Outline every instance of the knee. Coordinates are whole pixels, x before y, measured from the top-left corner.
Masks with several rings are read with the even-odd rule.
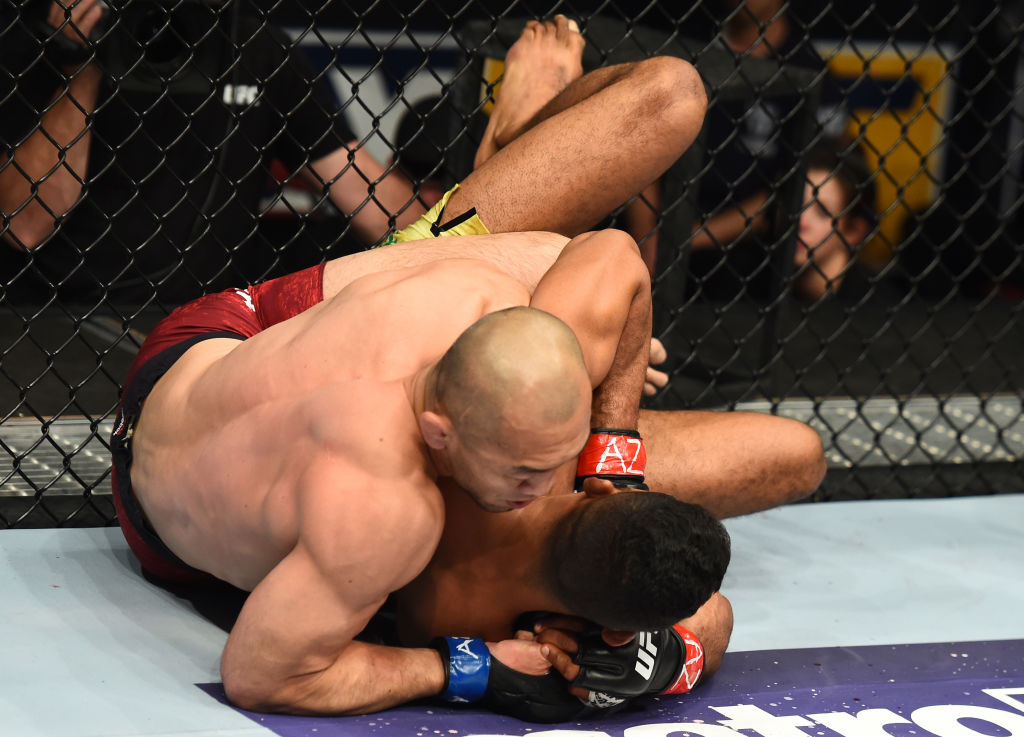
[[[695,118],[702,122],[708,103],[706,90],[698,72],[693,65],[678,57],[666,56],[657,56],[639,62],[647,90],[662,111],[668,113],[666,119],[689,127]]]
[[[805,423],[794,420],[787,420],[785,447],[788,449],[791,482],[789,502],[797,501],[810,495],[819,487],[824,478],[827,467],[822,440],[818,432]]]

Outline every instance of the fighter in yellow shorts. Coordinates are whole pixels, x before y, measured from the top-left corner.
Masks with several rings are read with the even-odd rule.
[[[451,236],[485,235],[491,234],[473,207],[447,223],[441,224],[445,209],[450,198],[460,186],[456,184],[427,212],[414,222],[392,234],[377,247],[404,242],[429,239],[434,237]]]

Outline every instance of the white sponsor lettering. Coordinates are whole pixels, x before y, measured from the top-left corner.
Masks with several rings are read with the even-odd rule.
[[[616,471],[620,468],[625,468],[625,460],[616,442],[611,442],[606,445],[598,462],[595,469],[597,473],[605,472],[610,469],[607,467],[614,465],[612,470]]]
[[[799,727],[813,727],[813,722],[800,716],[776,716],[754,705],[738,705],[727,707],[709,707],[729,718],[725,720],[718,720],[720,724],[735,730],[748,729],[754,730],[765,737],[808,737],[808,733],[802,732]]]
[[[260,91],[259,87],[255,85],[233,84],[225,84],[222,92],[223,96],[223,102],[228,105],[241,106],[248,106],[253,104],[259,95]]]
[[[615,436],[604,448],[595,469],[596,473],[612,472],[643,475],[643,469],[637,469],[636,464],[643,446],[641,439],[622,436]],[[632,456],[627,463],[626,459],[632,446]],[[621,440],[625,442],[625,447],[619,445]]]
[[[984,693],[995,699],[1000,701],[1020,711],[1024,712],[1024,701],[1012,697],[1015,696],[1024,696],[1024,688],[1001,688],[997,689],[982,689]]]
[[[635,438],[626,438],[627,444],[633,446],[634,452],[627,469],[627,473],[632,473],[639,474],[643,473],[643,469],[636,469],[635,466],[642,447],[642,440]]]
[[[978,735],[992,735],[990,731],[983,732],[961,723],[962,718],[987,722],[1009,732],[1009,737],[1024,737],[1024,716],[1000,709],[977,706],[935,705],[917,709],[911,713],[911,720],[923,728],[941,737],[978,737]]]
[[[646,680],[650,679],[653,673],[654,665],[658,650],[653,641],[651,632],[643,632],[639,634],[639,648],[637,654],[637,660],[635,664],[635,671],[639,674]]]
[[[251,295],[247,289],[236,289],[235,292],[243,301],[249,310],[255,313],[255,308],[252,299]]]
[[[846,711],[784,716],[776,716],[756,706],[744,705],[708,707],[728,718],[719,720],[718,725],[701,722],[665,722],[632,726],[616,732],[624,737],[678,737],[684,733],[706,737],[749,737],[751,733],[765,737],[806,737],[826,734],[820,728],[814,729],[816,723],[845,737],[883,737],[889,733],[885,730],[886,725],[913,724],[939,737],[990,737],[1000,731],[1008,733],[1008,737],[1024,737],[1024,715],[1005,709],[971,705],[942,704],[921,707],[910,713],[910,720],[886,708],[871,708],[852,713]],[[463,737],[607,737],[614,737],[606,731],[557,729],[537,732],[526,730],[514,733],[488,734],[472,733]],[[1024,696],[1024,687],[981,689],[984,694],[1024,713],[1024,701],[1013,696]],[[963,721],[986,722],[989,726],[976,728]]]
[[[475,659],[479,659],[478,655],[470,649],[470,640],[464,639],[457,645],[456,650],[462,653]]]
[[[892,737],[884,727],[893,724],[910,724],[909,720],[888,709],[880,708],[878,709],[865,709],[855,714],[842,712],[813,714],[807,716],[845,737]]]
[[[688,723],[664,723],[644,725],[640,725],[628,728],[624,732],[624,737],[668,737],[668,735],[678,735],[684,732],[700,735],[704,737],[737,737],[738,733],[726,727],[711,724],[687,722]]]

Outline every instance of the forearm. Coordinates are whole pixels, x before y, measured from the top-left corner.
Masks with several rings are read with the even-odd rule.
[[[757,233],[765,230],[768,221],[766,211],[767,193],[759,193],[741,202],[725,208],[698,226],[691,241],[691,247],[695,249],[718,248],[727,246],[752,232]]]
[[[415,196],[411,182],[394,166],[387,168],[378,162],[355,140],[309,165],[307,176],[317,187],[326,187],[332,202],[347,216],[351,218],[352,227],[363,243],[374,244],[384,237],[393,226],[400,229],[411,223],[423,213],[424,209]]]
[[[444,672],[437,650],[388,647],[352,641],[333,664],[321,670],[281,678],[276,683],[258,682],[252,678],[252,666],[230,661],[227,651],[222,662],[222,673],[228,698],[236,705],[253,711],[316,715],[346,715],[372,713],[413,700],[439,695],[444,686]]]
[[[0,165],[0,207],[6,222],[6,236],[17,245],[29,249],[34,248],[52,231],[58,218],[68,212],[79,200],[87,170],[91,136],[88,120],[96,107],[101,73],[95,65],[89,64],[74,72],[65,89],[60,90],[41,119],[38,127],[14,152],[12,157]]]
[[[569,242],[537,287],[531,305],[550,312],[565,321],[574,331],[580,341],[594,392],[592,426],[635,430],[649,355],[651,324],[650,276],[632,239],[620,231],[606,230],[582,235]]]
[[[639,411],[649,358],[650,339],[652,327],[651,293],[645,264],[644,279],[635,284],[629,299],[629,307],[620,332],[616,351],[608,372],[593,393],[591,420],[592,427],[636,430],[638,426]]]
[[[733,613],[730,601],[718,591],[692,616],[678,623],[692,632],[699,638],[704,651],[704,667],[698,683],[703,683],[719,668],[730,641],[733,628]]]

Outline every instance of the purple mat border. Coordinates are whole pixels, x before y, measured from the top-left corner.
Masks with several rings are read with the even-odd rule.
[[[856,733],[892,737],[916,737],[933,734],[944,737],[1024,737],[1024,639],[1003,641],[822,648],[728,653],[719,672],[707,685],[686,696],[649,699],[633,704],[630,710],[604,719],[563,725],[535,725],[473,709],[457,709],[431,704],[410,705],[372,715],[334,718],[269,715],[237,710],[281,737],[468,737],[472,735],[507,735],[519,737],[557,729],[563,734],[623,736],[626,730],[642,724],[690,724],[690,734],[730,728],[707,737],[763,737],[848,737],[807,719],[808,714],[855,713],[867,708],[891,711],[889,726]],[[198,684],[200,688],[226,705],[221,684]],[[927,728],[909,719],[923,707],[936,707],[916,714],[934,716]],[[680,728],[656,731],[659,735],[684,733]],[[983,689],[1003,689],[995,696]],[[789,717],[795,725],[775,717]]]

